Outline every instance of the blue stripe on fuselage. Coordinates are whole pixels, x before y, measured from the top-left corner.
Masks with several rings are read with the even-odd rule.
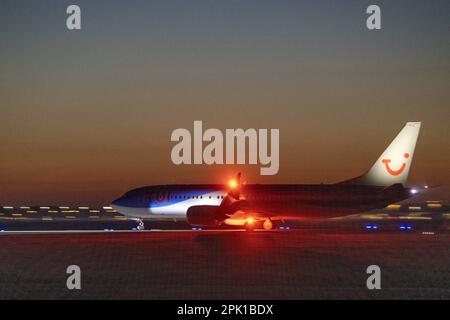
[[[135,208],[156,208],[163,207],[191,200],[197,197],[199,198],[207,194],[218,192],[218,190],[208,189],[210,190],[194,190],[184,191],[179,189],[173,191],[169,190],[165,190],[149,192],[143,192],[140,194],[133,193],[135,194],[126,197],[122,197],[114,202],[119,205],[126,207]]]
[[[163,201],[158,201],[153,199],[150,204],[151,207],[154,208],[162,207],[179,203],[193,199],[195,197],[201,197],[206,194],[214,192],[213,190],[199,190],[195,191],[185,191],[187,192],[179,191],[174,192],[168,191],[157,193],[155,194],[163,194],[164,196]]]

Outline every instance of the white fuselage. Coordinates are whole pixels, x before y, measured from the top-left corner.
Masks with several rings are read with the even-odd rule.
[[[169,220],[178,219],[186,219],[186,214],[188,209],[193,206],[204,205],[219,206],[225,196],[225,192],[219,191],[210,192],[199,195],[190,195],[188,196],[184,195],[183,191],[180,191],[171,197],[190,197],[185,199],[171,199],[168,201],[161,202],[149,201],[139,206],[135,205],[134,206],[124,205],[117,203],[113,203],[112,207],[120,213],[133,218],[146,219],[165,219]]]

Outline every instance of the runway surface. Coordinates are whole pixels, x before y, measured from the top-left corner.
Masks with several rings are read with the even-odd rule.
[[[4,234],[0,239],[0,299],[27,299],[31,298],[50,299],[238,299],[380,299],[384,298],[417,299],[423,298],[450,299],[450,235],[448,231],[422,234],[422,232],[343,232],[325,228],[299,230],[259,232],[251,233],[238,231],[126,232],[66,233]],[[66,289],[66,268],[70,265],[79,265],[82,273],[82,288],[79,292]],[[381,290],[371,291],[366,288],[366,268],[373,263],[381,267]]]

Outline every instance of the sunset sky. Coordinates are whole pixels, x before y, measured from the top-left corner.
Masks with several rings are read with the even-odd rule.
[[[423,125],[409,179],[411,184],[450,184],[450,0],[418,1],[321,1],[208,0],[178,1],[100,1],[96,0],[46,1],[0,0],[0,141],[2,150],[0,160],[0,203],[9,205],[44,204],[105,204],[131,188],[145,185],[177,183],[221,183],[241,169],[248,183],[332,183],[359,175],[373,163],[407,121],[422,121]],[[205,128],[280,128],[280,170],[276,176],[259,176],[259,166],[175,165],[171,162],[171,132],[177,128],[193,129],[193,120],[202,120]],[[82,31],[68,31],[66,27],[66,7],[71,4],[80,5],[82,12]],[[382,9],[382,31],[369,31],[366,27],[366,7],[377,3]]]

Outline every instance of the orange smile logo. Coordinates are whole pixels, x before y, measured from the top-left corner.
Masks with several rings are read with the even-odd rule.
[[[399,175],[403,172],[406,167],[406,163],[403,163],[401,167],[397,170],[393,170],[390,168],[390,164],[391,160],[389,159],[383,159],[382,162],[385,165],[386,169],[390,175],[395,176]],[[408,159],[410,155],[408,154],[410,153],[406,153],[402,156],[406,159]]]

